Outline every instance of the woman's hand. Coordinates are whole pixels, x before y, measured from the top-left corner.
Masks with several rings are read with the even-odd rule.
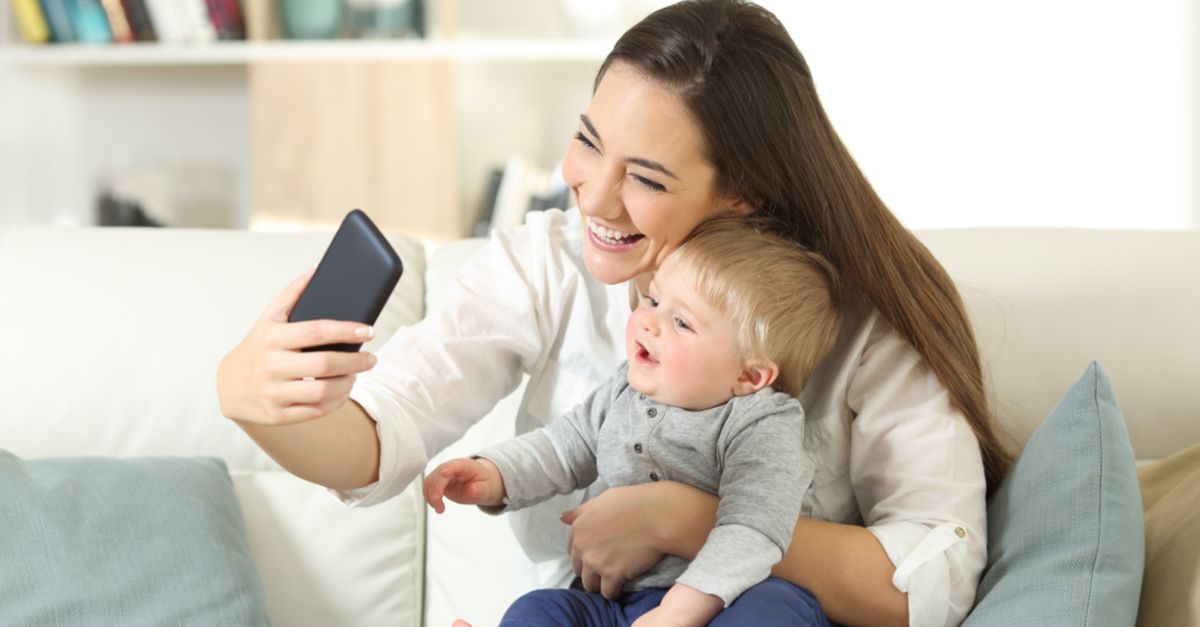
[[[286,425],[315,419],[329,414],[345,404],[357,373],[370,369],[375,363],[375,356],[365,352],[348,353],[333,351],[301,353],[302,348],[340,343],[362,343],[373,336],[372,328],[361,323],[324,320],[288,323],[287,318],[312,275],[311,270],[296,279],[271,302],[242,341],[222,359],[217,372],[218,392],[222,414],[231,419],[267,425]]]
[[[650,569],[667,553],[678,554],[690,560],[701,547],[715,523],[716,498],[684,484],[663,481],[649,484],[612,488],[563,515],[560,519],[571,526],[567,548],[576,574],[580,576],[586,591],[601,592],[608,599],[617,598],[626,582]]]

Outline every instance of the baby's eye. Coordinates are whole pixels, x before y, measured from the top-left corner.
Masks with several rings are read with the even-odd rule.
[[[657,308],[659,303],[658,303],[657,299],[656,299],[652,297],[647,297],[647,302],[651,308]]]
[[[683,320],[679,318],[675,318],[675,322],[678,327],[682,330],[686,331],[690,331],[691,327]]]

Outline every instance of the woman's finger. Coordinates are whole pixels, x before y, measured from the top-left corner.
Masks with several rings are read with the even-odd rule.
[[[284,382],[278,385],[273,401],[281,405],[317,405],[331,401],[347,398],[350,391],[356,379],[355,375],[344,375],[346,376],[307,380],[293,380]]]
[[[599,592],[601,589],[601,579],[598,572],[590,568],[585,563],[581,577],[584,589],[590,592]]]
[[[328,320],[313,320],[292,323],[276,324],[266,333],[266,339],[269,346],[276,349],[295,350],[333,344],[361,344],[371,339],[374,333],[372,327],[356,322]]]
[[[314,267],[298,277],[288,284],[282,292],[276,296],[263,312],[261,319],[279,322],[286,322],[295,304],[307,286],[310,279],[315,271]]]
[[[607,599],[614,600],[620,597],[625,581],[618,576],[611,574],[602,578],[601,583],[601,595]]]
[[[277,380],[295,380],[309,378],[324,379],[355,374],[371,369],[378,359],[372,354],[364,351],[350,352],[335,351],[301,352],[288,351],[272,355],[273,362],[270,368],[271,377]]]

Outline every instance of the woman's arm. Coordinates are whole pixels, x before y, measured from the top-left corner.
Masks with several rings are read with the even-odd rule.
[[[379,442],[374,423],[358,405],[347,400],[357,374],[372,368],[374,357],[366,352],[301,352],[305,347],[339,343],[358,343],[370,337],[371,329],[359,323],[326,320],[289,323],[286,318],[311,277],[311,270],[292,282],[264,311],[245,338],[222,359],[217,370],[217,390],[222,413],[244,429],[259,446],[288,471],[306,480],[338,489],[358,488],[375,481],[378,472]]]
[[[318,419],[287,425],[267,425],[237,420],[234,421],[254,440],[256,444],[286,470],[305,480],[338,490],[349,490],[363,487],[378,480],[380,445],[374,421],[352,400],[333,412]]]
[[[610,489],[563,517],[572,527],[569,547],[576,570],[589,590],[614,589],[651,566],[665,553],[694,559],[715,525],[718,497],[680,483],[667,481]],[[871,532],[862,527],[799,518],[789,549],[773,574],[812,591],[831,620],[847,625],[907,625],[907,598],[892,585],[893,564]]]

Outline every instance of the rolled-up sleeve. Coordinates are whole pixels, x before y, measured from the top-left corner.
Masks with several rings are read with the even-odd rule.
[[[375,421],[380,443],[379,481],[355,490],[330,490],[334,497],[347,506],[371,506],[397,495],[420,474],[431,457],[458,438],[519,384],[523,373],[529,371],[541,353],[543,330],[533,304],[538,297],[544,277],[535,276],[538,243],[528,228],[494,235],[486,247],[469,260],[437,308],[418,324],[399,330],[377,353],[378,363],[372,370],[359,374],[349,396]]]
[[[946,390],[918,353],[884,323],[880,325],[864,353],[847,391],[847,401],[855,414],[851,429],[850,478],[862,517],[896,568],[892,581],[896,589],[908,595],[909,624],[923,626],[958,625],[972,608],[979,579],[986,562],[986,486],[979,444],[963,414],[952,406]]]

